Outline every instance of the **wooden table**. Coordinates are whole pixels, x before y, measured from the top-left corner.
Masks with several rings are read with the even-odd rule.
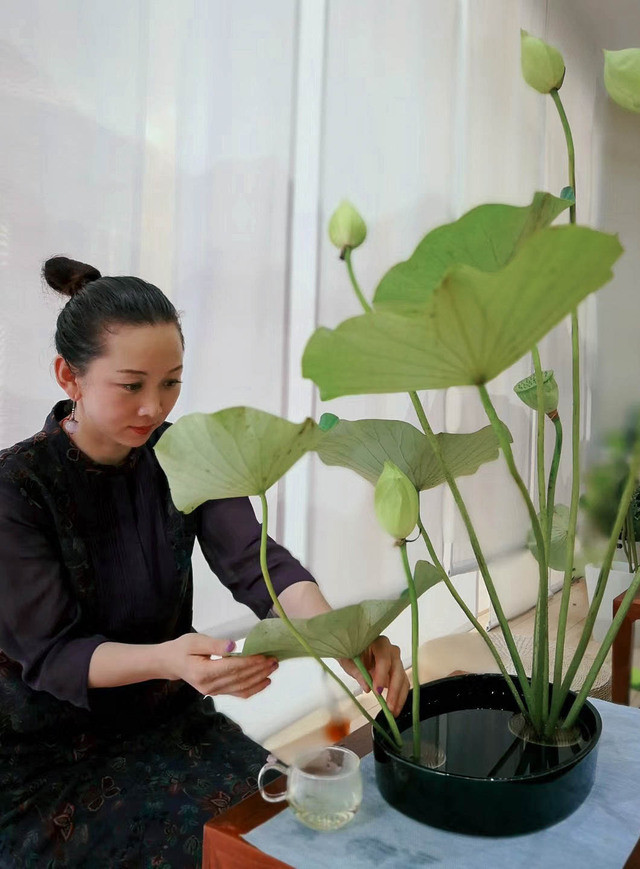
[[[632,602],[628,612],[617,634],[612,646],[612,702],[629,706],[630,686],[630,679],[633,650],[633,622],[640,620],[640,594]],[[626,592],[623,592],[613,600],[613,616],[614,618],[621,604]]]
[[[205,823],[204,831],[202,869],[295,869],[258,849],[244,840],[241,836],[269,820],[287,807],[286,801],[274,804],[268,803],[257,792],[218,816]],[[349,748],[362,758],[372,751],[372,739],[371,726],[367,723],[337,744]],[[640,837],[623,868],[624,869],[640,869]],[[280,776],[271,786],[275,792],[284,788],[284,777]]]

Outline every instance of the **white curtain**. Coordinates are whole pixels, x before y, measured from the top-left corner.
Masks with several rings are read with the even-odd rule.
[[[558,192],[567,182],[563,134],[551,103],[524,86],[519,72],[519,27],[558,43],[570,67],[562,93],[572,120],[578,156],[579,219],[589,223],[594,179],[591,164],[597,52],[564,3],[515,0],[260,0],[5,0],[0,11],[1,114],[0,266],[2,303],[0,330],[0,443],[7,445],[36,431],[59,392],[49,372],[57,301],[41,289],[38,272],[45,257],[60,252],[96,265],[104,274],[137,274],[163,288],[184,312],[188,367],[178,413],[246,403],[296,419],[330,410],[345,418],[395,417],[417,423],[406,396],[346,398],[322,404],[300,374],[299,353],[315,323],[331,327],[359,311],[344,269],[325,234],[329,215],[343,197],[353,200],[367,220],[370,235],[353,260],[362,286],[370,293],[388,267],[409,255],[426,231],[487,200],[526,205],[537,188]],[[404,584],[397,553],[376,526],[371,487],[346,472],[313,461],[272,494],[273,529],[304,559],[334,605],[398,592]],[[519,549],[525,539],[527,520],[501,459],[461,484],[482,541],[491,554]],[[436,545],[472,608],[486,606],[465,533],[447,492],[439,490],[423,495],[423,507]],[[516,456],[524,477],[531,481],[532,417],[512,394],[512,385],[531,370],[526,358],[490,385],[497,407],[514,435]],[[251,616],[214,581],[200,559],[196,561],[196,627],[225,632],[230,620],[241,633]],[[469,389],[423,395],[434,429],[466,432],[487,424],[477,398]],[[465,619],[443,592],[433,590],[424,599],[423,636],[436,636],[462,627]],[[568,435],[568,331],[563,323],[541,346],[544,367],[556,367]],[[517,575],[498,571],[512,615],[532,605],[536,572],[518,562]],[[568,479],[562,472],[558,494],[566,499]]]

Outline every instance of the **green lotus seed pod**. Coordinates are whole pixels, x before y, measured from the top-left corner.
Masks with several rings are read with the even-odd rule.
[[[613,100],[624,109],[635,112],[640,112],[640,48],[632,48],[616,51],[604,51],[605,60],[604,65],[604,81],[606,89]]]
[[[555,380],[553,370],[542,371],[543,377],[543,386],[544,408],[545,415],[555,412],[557,409],[559,394],[558,386]],[[519,398],[529,407],[537,411],[538,407],[537,394],[537,387],[535,373],[518,382],[514,387],[514,391]]]
[[[364,242],[367,232],[366,224],[354,206],[348,200],[343,200],[332,216],[329,223],[329,236],[332,243],[341,250],[347,247],[352,249],[357,247]]]
[[[522,73],[526,83],[539,92],[547,95],[551,90],[560,88],[563,82],[565,71],[565,67],[562,55],[557,49],[538,38],[530,35],[525,31],[521,29],[521,63]]]
[[[384,530],[398,540],[403,540],[411,534],[418,520],[419,512],[419,497],[416,488],[404,473],[392,462],[385,461],[383,470],[379,478],[375,488],[374,504],[377,517]]]

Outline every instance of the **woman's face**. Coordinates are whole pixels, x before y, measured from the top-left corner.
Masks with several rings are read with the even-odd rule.
[[[137,326],[115,326],[105,333],[105,353],[92,361],[84,374],[75,378],[78,428],[73,438],[79,448],[96,461],[103,463],[117,463],[125,458],[131,448],[143,445],[154,429],[162,424],[173,408],[179,396],[183,361],[183,347],[176,324],[164,324]]]

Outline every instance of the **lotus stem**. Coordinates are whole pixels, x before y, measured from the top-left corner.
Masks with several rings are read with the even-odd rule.
[[[589,609],[578,645],[563,680],[554,686],[550,716],[547,725],[547,733],[553,732],[558,720],[560,711],[568,693],[589,641],[605,591],[619,536],[636,484],[637,476],[640,469],[640,437],[636,441],[628,475],[620,502],[613,529],[609,538],[605,555],[599,575],[593,600]]]
[[[358,654],[353,660],[373,694],[377,699],[388,723],[395,740],[398,748],[402,748],[403,742],[396,720],[389,708],[384,697],[378,693],[373,683],[371,675],[365,666]]]
[[[564,692],[561,688],[567,622],[571,588],[580,490],[580,407],[581,409],[579,327],[577,311],[571,313],[572,365],[572,484],[567,536],[567,554],[559,614],[556,642],[551,713],[551,717],[556,719],[561,705],[560,698]],[[550,93],[558,112],[565,136],[567,150],[569,183],[573,190],[574,201],[569,210],[570,224],[576,224],[576,204],[575,149],[570,125],[557,89],[552,89]]]
[[[545,601],[544,606],[538,608],[537,617],[537,633],[534,637],[534,662],[538,662],[538,669],[532,668],[533,706],[530,707],[532,722],[537,731],[541,732],[543,707],[544,703],[543,697],[544,691],[548,691],[548,672],[546,675],[544,663],[549,660],[542,650],[542,643],[546,642],[548,631],[547,599],[548,595],[548,577],[545,550],[544,537],[539,519],[527,488],[517,469],[509,440],[506,435],[504,426],[496,412],[485,385],[481,384],[477,386],[488,418],[495,432],[506,460],[511,475],[522,496],[528,511],[537,545],[540,583],[539,592],[539,601]],[[543,664],[539,664],[541,650]]]
[[[550,94],[556,106],[562,125],[565,137],[567,147],[569,183],[572,188],[574,195],[574,203],[570,205],[570,223],[575,224],[576,220],[576,203],[575,205],[576,191],[575,162],[575,151],[572,133],[569,122],[564,109],[561,98],[557,89],[551,89]]]
[[[420,706],[420,684],[418,666],[419,624],[418,601],[413,576],[409,563],[406,548],[406,541],[402,541],[400,548],[403,564],[406,576],[410,601],[412,631],[411,636],[412,658],[412,723],[413,745],[413,758],[416,762],[420,762],[421,751]]]
[[[628,511],[624,521],[621,533],[622,545],[623,551],[629,567],[629,572],[635,572],[632,563],[632,557],[629,536],[629,511]]]
[[[635,573],[638,567],[638,561],[635,532],[635,519],[633,506],[634,504],[634,497],[633,495],[627,515],[627,529],[626,538],[629,551],[629,562],[630,572]]]
[[[409,395],[417,415],[428,441],[436,456],[466,528],[486,589],[503,632],[524,695],[527,708],[531,710],[531,702],[532,698],[531,687],[528,680],[507,619],[498,596],[472,522],[457,484],[446,463],[438,440],[429,423],[419,398],[415,391],[411,391]]]
[[[443,582],[457,603],[484,641],[496,662],[522,714],[527,718],[527,711],[508,671],[489,634],[462,599],[438,557],[431,540],[420,518],[417,523],[421,534],[433,563],[441,574]]]
[[[636,569],[634,577],[608,630],[592,665],[574,702],[562,726],[567,729],[573,725],[587,697],[611,647],[619,629],[626,616],[640,586],[640,570]]]
[[[530,701],[531,696],[529,683],[509,625],[500,602],[470,517],[456,483],[446,464],[436,437],[429,423],[416,391],[410,391],[409,395],[426,436],[438,460],[463,520],[491,602],[503,632],[526,702]],[[351,261],[351,251],[347,247],[344,257],[353,289],[363,309],[367,312],[373,310],[364,297],[354,273]],[[509,677],[495,648],[489,639],[494,652],[494,656],[504,672],[505,677],[511,682],[510,686],[515,698],[523,713],[522,700]],[[413,669],[417,668],[417,661],[412,661]]]
[[[551,716],[559,710],[560,687],[562,683],[562,674],[567,622],[573,573],[574,553],[579,503],[580,485],[580,377],[579,334],[577,315],[574,311],[572,315],[572,383],[573,397],[572,420],[572,482],[567,537],[567,549],[556,640],[556,649],[554,667]]]
[[[536,678],[541,672],[540,681],[541,716],[543,721],[548,713],[548,684],[549,662],[548,633],[548,569],[551,531],[552,525],[552,513],[547,510],[545,486],[545,464],[544,429],[546,416],[544,409],[543,375],[537,345],[532,351],[536,383],[537,407],[537,430],[536,435],[537,457],[537,472],[540,520],[543,532],[544,545],[545,570],[547,577],[547,583],[540,582],[534,624],[534,648],[532,664],[532,677]],[[539,658],[541,654],[544,659],[541,665]]]
[[[548,526],[549,546],[553,523],[553,513],[555,505],[555,492],[563,441],[563,432],[561,420],[557,413],[552,419],[555,429],[556,437],[555,442],[554,452],[550,468],[547,495],[547,512],[550,519]]]
[[[379,723],[375,721],[366,709],[356,698],[347,686],[315,652],[305,638],[295,627],[285,612],[277,596],[270,577],[267,562],[268,506],[265,494],[261,492],[262,518],[260,552],[260,563],[264,581],[276,611],[289,630],[298,641],[308,655],[316,660],[329,677],[333,679],[350,698],[361,713],[380,734],[383,738],[394,744],[395,749],[401,747],[395,745],[390,737]]]
[[[349,276],[355,293],[360,303],[365,311],[369,312],[372,310],[371,306],[365,298],[355,276],[351,261],[351,248],[346,247],[344,253],[344,260],[346,264]]]
[[[536,384],[537,410],[537,435],[536,439],[537,453],[537,472],[539,503],[539,509],[542,525],[546,532],[547,526],[546,495],[545,478],[544,426],[546,417],[544,409],[544,384],[539,352],[537,346],[532,351]],[[547,542],[548,536],[545,532],[545,546]]]

